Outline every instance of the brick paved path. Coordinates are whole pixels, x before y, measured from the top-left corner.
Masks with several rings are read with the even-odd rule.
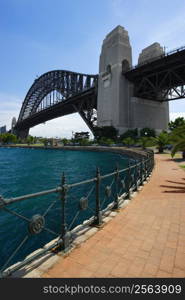
[[[149,183],[144,186],[143,190],[139,192],[126,208],[120,210],[117,216],[100,230],[92,237],[70,253],[66,258],[62,258],[50,269],[41,277],[141,277],[185,277],[185,172],[174,162],[168,159],[166,155],[156,155],[156,166]]]

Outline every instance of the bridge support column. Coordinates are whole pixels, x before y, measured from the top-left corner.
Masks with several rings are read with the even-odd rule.
[[[167,128],[169,120],[169,110],[168,103],[162,103],[159,101],[152,101],[148,99],[141,99],[133,96],[137,87],[137,82],[135,86],[128,80],[124,74],[132,65],[132,56],[128,33],[123,27],[118,26],[107,35],[103,42],[100,58],[99,72],[97,114],[97,126],[113,126],[118,129],[120,134],[129,129],[136,128],[140,129],[145,127],[149,127],[160,131]],[[139,57],[139,64],[142,64],[151,59],[156,59],[156,57],[163,54],[163,48],[157,43],[155,43],[143,50]]]
[[[131,97],[131,108],[132,106],[131,115],[131,122],[132,128],[138,128],[139,130],[143,128],[150,128],[155,129],[156,133],[160,133],[162,129],[163,130],[168,128],[169,118],[169,106],[168,102],[162,102],[139,98],[135,97]]]
[[[18,138],[25,139],[28,137],[29,131],[29,127],[28,129],[22,130],[17,130],[13,131],[15,132],[15,136],[16,134]]]
[[[117,26],[114,30],[109,33],[104,40],[100,57],[99,73],[98,92],[98,109],[97,113],[98,121],[98,126],[113,126],[118,129],[120,133],[121,133],[130,127],[130,101],[131,85],[127,79],[122,75],[122,69],[128,69],[132,64],[132,59],[131,48],[129,40],[128,32],[121,26]]]
[[[141,129],[146,127],[155,129],[158,134],[162,130],[168,128],[169,118],[169,103],[167,102],[153,101],[146,98],[131,97],[131,108],[132,106],[131,115],[131,122],[132,128],[136,128]],[[159,43],[154,43],[144,49],[143,49],[139,56],[138,61],[138,66],[147,63],[147,61],[152,61],[164,54],[164,50]],[[158,92],[157,95],[160,99],[160,92]],[[139,88],[135,85],[135,89]]]

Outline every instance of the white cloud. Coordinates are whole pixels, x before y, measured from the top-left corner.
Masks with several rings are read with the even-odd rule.
[[[64,137],[71,138],[72,134],[72,131],[90,131],[86,124],[78,114],[74,114],[62,117],[61,117],[36,126],[30,129],[30,134],[35,136],[52,137]],[[13,117],[18,118],[22,103],[21,99],[15,95],[3,93],[0,93],[0,127],[6,125],[8,130],[11,128],[11,122]]]
[[[45,124],[41,124],[30,129],[30,134],[34,136],[53,137],[57,137],[64,138],[62,137],[71,138],[72,136],[72,132],[85,131],[89,131],[90,133],[90,130],[82,119],[78,114],[72,114],[70,115],[65,116],[46,122]]]
[[[171,113],[170,114],[170,121],[174,121],[176,118],[180,117],[184,117],[185,119],[185,112],[173,112]]]

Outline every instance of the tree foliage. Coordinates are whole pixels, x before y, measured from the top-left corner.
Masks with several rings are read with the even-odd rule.
[[[126,138],[122,140],[123,144],[129,147],[132,145],[134,145],[134,141],[135,142],[133,138],[129,137]]]
[[[9,133],[2,133],[4,134],[0,134],[0,142],[2,142],[4,144],[16,143],[17,139],[16,135]]]
[[[63,138],[62,140],[61,138],[61,142],[62,142],[64,146],[70,142],[67,138]]]
[[[35,140],[33,136],[29,135],[26,139],[26,141],[28,145],[33,144]]]
[[[175,128],[170,135],[170,141],[172,142],[173,146],[172,152],[171,153],[172,157],[174,157],[175,153],[179,151],[182,151],[182,155],[184,159],[185,157],[185,124],[183,125]]]
[[[125,132],[121,135],[120,136],[120,140],[126,139],[127,138],[131,138],[135,140],[136,138],[137,140],[138,134],[138,129],[136,128],[134,129],[130,129]]]
[[[159,151],[159,153],[163,153],[165,147],[169,142],[169,137],[168,133],[167,133],[163,131],[164,132],[161,132],[158,136],[153,139],[155,144],[156,146],[157,144],[157,148]]]
[[[115,127],[111,126],[105,126],[101,127],[96,127],[94,130],[95,139],[99,140],[104,137],[104,138],[116,140],[117,138],[118,131]]]
[[[114,141],[111,139],[109,138],[103,137],[99,139],[98,142],[100,145],[109,145],[114,144]]]
[[[146,147],[153,146],[153,138],[151,137],[143,136],[139,138],[138,143],[143,149],[146,149]]]
[[[146,128],[148,127],[141,129],[140,132],[140,136],[143,137],[155,137],[156,135],[156,133],[154,129],[150,128]]]
[[[185,119],[183,117],[179,117],[177,118],[173,121],[169,122],[168,126],[171,131],[172,131],[177,128],[185,125]]]

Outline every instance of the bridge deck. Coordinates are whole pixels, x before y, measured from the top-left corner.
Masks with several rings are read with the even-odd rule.
[[[137,79],[143,77],[141,76],[151,75],[154,73],[161,73],[166,72],[166,70],[176,69],[179,68],[184,70],[185,61],[185,49],[183,49],[183,50],[175,52],[175,53],[164,56],[159,57],[159,58],[147,63],[135,66],[135,67],[124,73],[127,79],[133,82],[135,82]],[[182,72],[185,73],[184,71]]]
[[[124,73],[125,77],[134,84],[134,96],[151,100],[164,101],[174,100],[176,99],[185,98],[185,49],[180,50],[168,55],[164,55],[152,61],[138,66]]]

